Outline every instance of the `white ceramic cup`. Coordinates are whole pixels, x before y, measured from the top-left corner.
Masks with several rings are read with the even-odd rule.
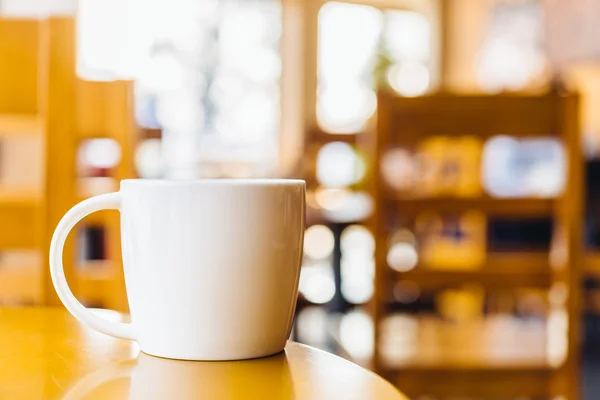
[[[193,181],[123,180],[119,192],[96,196],[81,202],[66,213],[55,230],[50,249],[50,268],[53,283],[60,298],[69,312],[86,325],[100,332],[120,338],[136,340],[145,353],[161,357],[191,360],[229,360],[261,357],[281,352],[290,334],[297,295],[305,218],[305,182],[297,180],[201,180]],[[75,297],[66,282],[62,260],[65,239],[76,223],[89,214],[104,209],[120,210],[121,216],[121,232],[125,280],[132,323],[128,324],[108,321],[85,308]]]

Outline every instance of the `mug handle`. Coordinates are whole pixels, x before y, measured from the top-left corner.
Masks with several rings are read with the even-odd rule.
[[[76,223],[91,213],[106,209],[120,210],[121,194],[117,192],[99,195],[84,200],[73,207],[65,214],[57,226],[53,235],[50,248],[50,271],[53,284],[60,299],[68,311],[77,319],[89,327],[102,333],[119,338],[136,340],[132,324],[109,321],[100,317],[80,303],[73,294],[66,280],[63,263],[63,250],[66,238]]]

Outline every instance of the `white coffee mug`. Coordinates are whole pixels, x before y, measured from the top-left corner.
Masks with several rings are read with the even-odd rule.
[[[69,312],[86,325],[100,332],[120,338],[136,340],[145,353],[161,357],[190,360],[231,360],[261,357],[281,352],[290,334],[296,301],[302,251],[305,216],[305,182],[297,180],[209,180],[186,181],[139,180],[122,180],[119,192],[96,196],[81,202],[66,213],[55,230],[50,249],[50,268],[53,283],[60,298]],[[76,223],[89,214],[104,209],[120,210],[123,259],[126,287],[132,322],[127,324],[106,320],[87,309],[76,299],[66,282],[62,260],[65,239]]]

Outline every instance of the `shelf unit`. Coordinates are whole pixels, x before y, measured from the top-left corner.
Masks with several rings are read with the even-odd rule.
[[[426,211],[430,210],[442,213],[458,213],[473,210],[478,210],[483,212],[487,215],[517,217],[521,216],[534,217],[543,217],[552,216],[556,207],[553,199],[543,198],[511,198],[503,199],[484,196],[473,198],[440,197],[432,198],[404,198],[395,196],[390,193],[386,197],[400,211],[411,215],[422,211]]]
[[[580,267],[582,259],[582,178],[583,160],[579,135],[578,95],[553,92],[539,96],[519,95],[486,96],[441,94],[414,98],[402,98],[382,91],[378,97],[378,122],[377,135],[369,135],[367,147],[371,163],[370,190],[376,205],[371,225],[376,241],[376,285],[373,309],[375,333],[374,369],[399,386],[408,395],[428,394],[440,396],[563,396],[570,399],[578,399],[580,311]],[[392,148],[411,149],[422,140],[433,135],[446,136],[477,135],[480,139],[502,134],[525,138],[540,137],[555,137],[563,141],[567,161],[566,186],[561,196],[554,198],[493,198],[487,195],[472,198],[450,197],[411,197],[398,195],[388,187],[378,167],[386,151]],[[426,321],[416,318],[411,326],[419,327],[418,357],[391,365],[383,359],[382,340],[398,335],[383,326],[393,284],[402,279],[414,280],[425,290],[434,290],[462,283],[476,283],[487,289],[515,289],[520,287],[551,288],[565,294],[551,303],[550,320],[562,320],[562,328],[548,323],[548,329],[538,330],[537,336],[552,335],[552,343],[531,357],[496,360],[484,356],[496,347],[495,342],[478,340],[486,333],[486,316],[479,326],[472,326],[457,334],[458,327],[440,320]],[[389,221],[400,215],[411,218],[421,211],[434,211],[442,215],[464,212],[468,210],[480,210],[483,214],[501,217],[553,217],[556,223],[550,253],[488,254],[481,268],[465,270],[431,270],[421,265],[405,273],[393,271],[387,264],[386,258],[389,235]],[[445,347],[447,351],[440,351],[436,357],[426,357],[427,350]],[[551,355],[557,343],[564,344],[564,353]],[[447,341],[452,335],[471,339],[454,343]],[[513,337],[511,346],[518,349],[522,344],[518,337]],[[506,323],[506,329],[518,322]]]
[[[49,222],[48,240],[50,240],[52,231],[64,213],[77,202],[94,195],[118,190],[118,182],[122,179],[135,177],[133,158],[135,139],[135,127],[133,115],[133,81],[118,81],[102,82],[81,80],[76,73],[75,19],[70,18],[52,17],[48,21],[50,27],[49,54],[55,68],[50,70],[50,85],[48,106],[50,119],[50,128],[53,132],[53,148],[48,159],[47,176],[47,191]],[[76,227],[65,248],[65,254],[73,254],[64,258],[66,274],[77,297],[86,304],[123,311],[127,310],[121,259],[119,213],[112,211],[102,211],[85,218],[82,223],[105,228],[105,249],[106,259],[90,261],[76,260],[74,239]],[[78,178],[77,153],[80,144],[87,139],[113,138],[120,147],[121,158],[108,177]],[[52,304],[58,303],[51,287],[45,289],[51,294],[48,301]]]
[[[548,342],[539,339],[544,336],[547,328],[543,323],[520,323],[509,318],[491,319],[460,324],[441,321],[435,318],[418,318],[402,316],[398,323],[396,329],[397,342],[388,344],[403,352],[396,355],[394,363],[386,364],[382,361],[378,371],[386,377],[395,377],[394,382],[409,396],[418,393],[426,394],[433,393],[442,398],[465,398],[465,393],[469,394],[469,398],[515,398],[519,396],[534,398],[550,398],[545,396],[556,371],[552,359],[547,358],[546,349]]]
[[[0,114],[0,137],[10,137],[14,135],[40,135],[44,130],[43,118],[36,114]]]
[[[10,140],[26,136],[39,136],[43,143],[43,179],[38,186],[24,187],[8,184],[0,186],[0,251],[36,250],[40,258],[32,257],[13,262],[11,257],[0,263],[0,301],[4,303],[56,305],[60,304],[50,280],[48,266],[48,249],[55,226],[66,211],[76,203],[89,196],[118,189],[118,180],[134,176],[133,161],[134,130],[132,103],[132,82],[95,82],[83,81],[76,76],[75,19],[66,17],[52,17],[45,19],[0,19],[0,140]],[[119,216],[116,212],[100,212],[83,221],[107,228],[106,248],[108,259],[93,263],[76,261],[74,238],[70,237],[65,248],[65,273],[76,296],[85,303],[123,310],[127,308],[120,262]],[[121,160],[111,173],[112,185],[88,185],[89,181],[78,179],[77,152],[81,141],[94,138],[113,138],[121,147]]]
[[[36,137],[41,141],[47,141],[49,136],[45,125],[46,115],[44,94],[47,88],[46,81],[44,77],[49,67],[45,44],[47,24],[43,21],[26,19],[12,19],[0,18],[0,141],[18,140],[24,135]],[[3,254],[0,260],[0,302],[34,304],[43,301],[41,255],[44,251],[45,207],[43,188],[39,187],[22,186],[16,187],[3,182],[0,186],[0,250]],[[36,255],[15,260],[8,254],[14,251],[33,251]]]

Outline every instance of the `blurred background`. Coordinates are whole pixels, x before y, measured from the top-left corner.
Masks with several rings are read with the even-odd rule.
[[[49,280],[46,256],[51,235],[61,215],[79,200],[118,189],[118,180],[132,177],[169,179],[279,177],[306,179],[308,187],[305,251],[293,339],[339,354],[384,376],[414,400],[596,399],[600,396],[600,117],[600,0],[138,0],[0,0],[0,304],[4,306],[59,305]],[[78,299],[88,306],[128,311],[120,260],[119,222],[117,213],[103,212],[85,218],[66,248],[65,270]]]

